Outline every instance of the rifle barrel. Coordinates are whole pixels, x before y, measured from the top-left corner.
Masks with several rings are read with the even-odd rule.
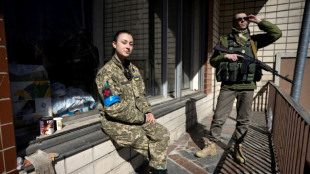
[[[244,60],[247,61],[252,62],[250,63],[255,63],[260,66],[260,67],[266,71],[268,71],[277,76],[278,76],[283,79],[293,84],[293,80],[290,79],[279,74],[277,70],[274,69],[257,59],[251,57],[246,54],[242,53],[243,52],[230,50],[229,49],[219,44],[214,47],[214,50],[220,51],[231,54],[237,54],[242,55]]]

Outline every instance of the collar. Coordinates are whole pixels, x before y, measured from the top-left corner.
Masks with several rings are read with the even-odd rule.
[[[113,55],[112,59],[113,63],[121,69],[123,70],[121,71],[124,71],[124,67],[123,66],[115,56]]]
[[[121,70],[122,68],[122,71],[124,71],[125,67],[130,70],[131,68],[131,63],[129,59],[128,61],[127,57],[124,62],[124,65],[122,65],[120,61],[113,55],[112,60]]]

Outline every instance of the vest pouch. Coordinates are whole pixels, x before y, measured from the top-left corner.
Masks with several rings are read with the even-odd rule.
[[[260,81],[262,77],[263,73],[262,75],[262,70],[260,66],[256,66],[256,69],[254,77],[254,81]]]
[[[229,73],[228,66],[228,62],[221,62],[219,66],[216,70],[216,78],[217,82],[226,81],[230,80],[229,79]]]
[[[238,63],[237,62],[233,62],[228,64],[229,68],[229,81],[232,82],[236,82],[238,77],[239,69]]]
[[[238,81],[242,82],[246,82],[247,80],[247,74],[243,74],[241,73],[241,69],[243,64],[242,63],[238,63],[239,68]]]
[[[254,81],[254,79],[256,68],[256,64],[254,63],[250,63],[252,64],[249,64],[248,69],[247,80],[245,81],[250,82]]]

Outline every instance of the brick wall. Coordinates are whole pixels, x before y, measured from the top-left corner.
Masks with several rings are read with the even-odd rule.
[[[19,173],[16,169],[16,163],[17,155],[16,157],[15,137],[13,121],[12,105],[10,97],[10,87],[8,71],[8,65],[6,48],[6,44],[5,31],[3,17],[2,13],[2,9],[0,9],[0,67],[0,113],[1,111],[0,118],[0,173],[6,172],[8,174]]]
[[[204,67],[204,93],[209,94],[213,91],[214,87],[214,79],[213,75],[214,67],[213,69],[209,62],[213,52],[213,48],[218,41],[219,37],[219,21],[220,23],[219,16],[220,9],[219,6],[219,1],[217,1],[211,0],[213,1],[208,1],[207,7],[208,9],[206,29],[205,30],[206,34],[205,51],[205,55],[204,55],[206,62],[205,60]]]

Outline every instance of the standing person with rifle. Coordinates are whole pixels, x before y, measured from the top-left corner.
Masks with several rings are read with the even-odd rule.
[[[216,142],[219,141],[223,125],[231,112],[235,98],[237,99],[236,110],[237,108],[236,127],[233,138],[235,141],[233,156],[238,163],[246,163],[246,158],[242,151],[242,144],[247,133],[249,125],[249,118],[251,113],[254,91],[256,88],[256,81],[259,81],[262,75],[261,70],[255,63],[247,63],[244,67],[243,56],[238,54],[229,54],[216,50],[215,50],[210,60],[210,64],[217,69],[217,80],[222,82],[217,104],[211,125],[207,143],[203,149],[195,153],[195,156],[203,158],[209,155],[216,155]],[[256,50],[264,47],[274,42],[282,36],[281,30],[275,25],[254,15],[248,15],[242,12],[234,14],[233,19],[233,27],[231,33],[220,38],[219,44],[229,49],[230,50],[239,51],[251,57],[257,58],[256,54]],[[266,33],[263,34],[251,35],[248,26],[250,22],[257,24],[260,29]]]

